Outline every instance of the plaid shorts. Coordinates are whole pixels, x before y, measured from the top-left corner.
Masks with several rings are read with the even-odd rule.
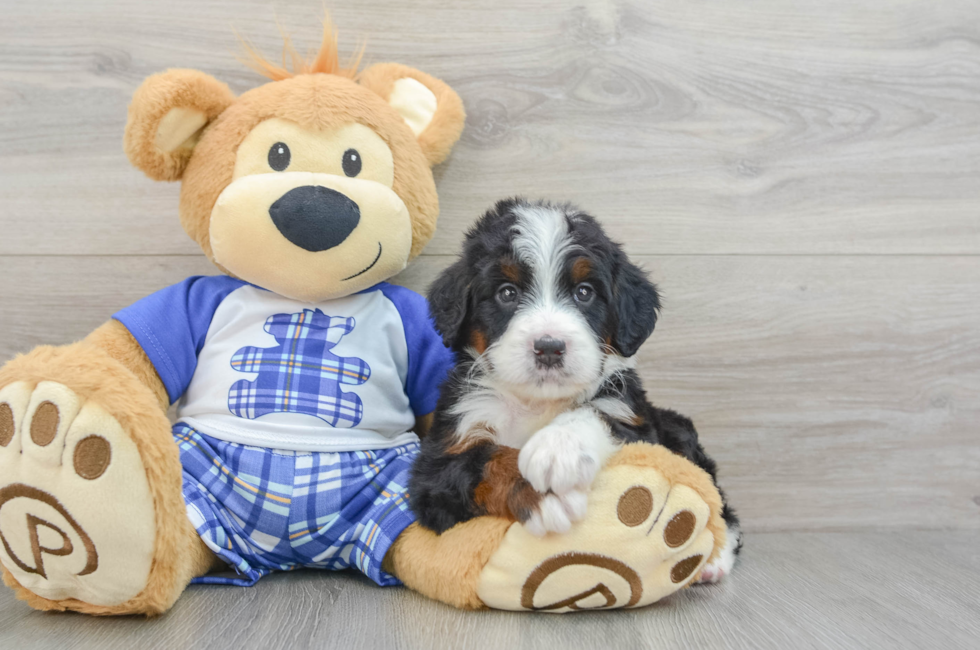
[[[307,567],[337,570],[355,567],[381,586],[396,585],[401,582],[381,569],[385,554],[398,535],[415,520],[408,506],[407,486],[409,470],[420,449],[418,443],[383,450],[330,453],[289,452],[248,446],[213,439],[180,422],[172,430],[179,447],[183,471],[183,492],[189,518],[206,545],[230,565],[239,577],[211,575],[196,578],[191,582],[250,586],[269,572]]]

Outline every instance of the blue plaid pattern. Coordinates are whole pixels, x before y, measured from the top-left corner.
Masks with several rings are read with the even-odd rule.
[[[241,380],[231,387],[228,399],[229,411],[238,417],[254,419],[270,413],[283,412],[303,413],[318,417],[334,427],[355,427],[363,418],[363,405],[357,394],[341,391],[341,385],[361,385],[370,378],[370,369],[367,363],[356,357],[340,357],[329,352],[343,337],[354,329],[355,319],[328,316],[319,310],[306,309],[299,313],[274,315],[266,321],[264,329],[275,337],[280,345],[274,348],[243,347],[232,356],[231,365],[235,370],[260,373],[255,381]]]
[[[204,542],[233,568],[239,577],[209,575],[197,578],[193,582],[249,586],[272,571],[305,567],[335,570],[355,567],[381,586],[401,584],[395,577],[381,570],[384,555],[400,533],[415,520],[409,508],[407,489],[409,470],[418,453],[419,443],[384,450],[334,453],[289,452],[241,445],[211,438],[180,422],[172,430],[179,447],[183,469],[183,492],[189,518]]]

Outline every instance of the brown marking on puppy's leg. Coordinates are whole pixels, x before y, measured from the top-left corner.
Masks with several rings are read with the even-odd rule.
[[[543,495],[535,490],[528,481],[521,476],[514,484],[511,490],[508,500],[508,506],[513,518],[522,523],[527,522],[533,513],[538,508],[543,496]]]
[[[519,473],[517,466],[517,458],[518,450],[510,447],[499,447],[493,454],[484,468],[483,476],[474,493],[474,501],[486,510],[488,514],[513,519],[508,506],[508,498],[515,481],[515,471],[518,477]]]
[[[486,510],[488,514],[522,522],[528,519],[541,500],[541,496],[521,475],[518,466],[519,449],[507,447],[498,447],[484,469],[483,479],[476,489],[474,495],[475,502]]]

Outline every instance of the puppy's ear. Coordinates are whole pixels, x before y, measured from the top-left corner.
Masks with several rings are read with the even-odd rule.
[[[132,164],[154,180],[174,181],[181,177],[203,128],[234,102],[235,98],[228,86],[203,72],[187,69],[173,69],[147,78],[135,92],[129,110],[124,139],[124,148]]]
[[[612,305],[614,313],[614,323],[612,329],[612,346],[624,357],[632,357],[654,330],[660,306],[660,298],[655,286],[647,277],[644,271],[628,260],[625,253],[619,252],[618,261],[613,290],[614,296]]]
[[[428,300],[432,317],[436,327],[443,339],[444,344],[448,347],[453,347],[458,338],[467,315],[471,280],[468,268],[464,260],[460,259],[444,271],[432,284],[428,293]]]

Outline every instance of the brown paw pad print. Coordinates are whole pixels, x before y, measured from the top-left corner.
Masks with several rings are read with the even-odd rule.
[[[67,557],[82,552],[86,557],[77,563],[79,569],[75,576],[84,576],[93,573],[99,567],[98,554],[90,536],[57,497],[44,489],[18,481],[0,487],[0,541],[11,563],[25,573],[47,578],[45,563],[48,557]],[[42,461],[42,468],[35,467],[19,477],[30,480],[31,474],[48,471],[60,475],[62,463],[69,462],[76,476],[93,482],[105,473],[112,459],[111,445],[102,435],[92,434],[72,440],[74,448],[68,459],[65,448],[69,443],[67,432],[77,406],[69,399],[68,416],[64,418],[58,405],[53,400],[40,400],[33,409],[26,395],[19,401],[14,394],[0,403],[0,447],[11,453],[16,446],[16,457],[6,457],[7,464],[21,459]],[[19,428],[24,429],[20,438],[29,438],[30,444],[24,439],[14,440]],[[33,459],[33,451],[38,450],[44,455]]]
[[[15,425],[13,412],[9,404],[4,403],[0,405],[0,447],[7,447],[13,438],[15,430]]]
[[[617,517],[625,526],[632,527],[640,526],[649,520],[655,509],[654,497],[650,490],[643,486],[634,486],[625,491],[621,496],[617,505]],[[673,515],[664,528],[663,533],[664,543],[671,549],[679,548],[691,540],[697,527],[697,518],[690,510],[681,510]],[[680,583],[689,578],[701,563],[703,556],[699,554],[680,560],[669,573],[673,583]],[[662,510],[666,504],[666,499],[660,506],[661,510],[650,526],[651,533],[663,514]]]
[[[19,482],[0,487],[0,512],[10,503],[20,516],[5,516],[0,531],[0,542],[12,563],[24,572],[46,578],[45,561],[46,556],[65,557],[77,552],[85,552],[85,557],[77,576],[89,575],[98,568],[98,555],[90,537],[57,497],[42,489]],[[91,433],[76,443],[72,455],[72,468],[79,477],[91,481],[103,476],[111,461],[111,446],[105,438]],[[33,444],[40,448],[48,447],[58,438],[59,426],[62,422],[60,410],[54,402],[45,400],[39,403],[31,416],[28,434]],[[0,447],[8,447],[13,440],[17,424],[13,409],[9,403],[0,403]],[[18,554],[7,537],[29,539],[30,557],[25,557],[24,548]]]
[[[603,609],[635,606],[641,599],[644,592],[643,580],[634,568],[625,562],[601,553],[589,552],[567,552],[547,559],[534,569],[525,582],[521,591],[521,606],[525,609],[537,611]],[[698,528],[697,516],[688,509],[675,510],[668,506],[670,495],[669,491],[657,498],[647,486],[630,486],[621,493],[616,506],[616,517],[620,523],[631,529],[637,529],[639,535],[655,542],[654,535],[661,537],[670,568],[669,579],[674,584],[680,584],[688,580],[701,564],[704,557],[700,552],[685,556],[682,548],[694,538]],[[576,589],[573,594],[556,598],[548,596],[550,582],[553,591],[556,582],[590,585],[586,588]],[[669,520],[660,525],[669,514]]]
[[[94,480],[101,476],[108,467],[111,460],[111,445],[101,436],[93,434],[86,437],[77,443],[73,455],[73,467],[78,475],[88,480]],[[44,401],[37,408],[31,420],[30,431],[31,440],[40,447],[46,447],[56,439],[61,418],[57,406],[49,401]],[[0,434],[2,436],[4,413],[0,406]],[[10,430],[13,430],[13,419],[11,414]],[[9,412],[10,407],[4,404]]]
[[[154,559],[155,517],[149,482],[139,449],[115,416],[94,399],[83,399],[67,385],[50,380],[35,384],[20,381],[0,388],[0,562],[22,587],[41,597],[56,600],[75,598],[91,604],[110,606],[139,594],[144,588]]]

